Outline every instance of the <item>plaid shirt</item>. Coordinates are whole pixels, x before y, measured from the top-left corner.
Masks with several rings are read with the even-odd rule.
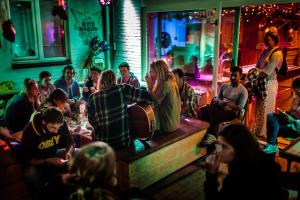
[[[40,94],[39,99],[40,97],[40,102],[43,103],[55,89],[55,86],[51,84],[46,88],[47,87],[44,87],[39,81],[38,85],[38,89]]]
[[[128,120],[127,105],[137,102],[145,102],[152,105],[153,100],[151,94],[144,90],[135,88],[132,86],[125,84],[120,85],[114,85],[107,89],[101,90],[91,95],[89,99],[88,106],[88,117],[89,121],[95,129],[96,139],[102,141],[106,142],[114,147],[128,146],[130,142],[130,137],[129,133]]]
[[[139,88],[140,86],[139,80],[137,78],[131,71],[130,73],[130,77],[128,81],[126,82],[121,78],[123,77],[119,77],[117,81],[118,84],[128,84],[134,86],[135,88]]]
[[[181,90],[180,89],[180,94],[182,105],[182,107],[187,107],[187,113],[186,113],[188,117],[196,118],[197,117],[197,113],[195,109],[195,93],[192,87],[186,82],[184,82],[184,84]]]
[[[244,84],[246,88],[248,91],[249,96],[247,97],[250,99],[254,96],[259,98],[263,100],[266,98],[267,94],[266,90],[267,88],[267,77],[259,77],[260,70],[256,68],[250,69],[245,79]]]

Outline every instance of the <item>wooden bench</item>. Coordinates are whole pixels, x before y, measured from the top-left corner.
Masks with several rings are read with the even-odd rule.
[[[144,144],[136,140],[130,148],[118,150],[116,153],[117,157],[118,173],[118,179],[120,188],[124,190],[132,187],[136,187],[143,189],[158,181],[194,161],[204,155],[206,150],[204,149],[200,149],[197,145],[203,137],[209,125],[207,122],[189,118],[181,119],[180,127],[175,131],[171,133],[163,135],[154,136],[151,140]]]
[[[0,140],[0,188],[1,200],[16,200],[18,199],[27,200],[31,199],[27,186],[24,180],[23,173],[21,167],[17,161],[15,157],[10,150],[8,146],[4,141]]]

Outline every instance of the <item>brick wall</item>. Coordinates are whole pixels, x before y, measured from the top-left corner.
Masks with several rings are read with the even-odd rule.
[[[141,80],[141,0],[119,0],[114,6],[114,30],[113,34],[114,42],[114,53],[112,66],[115,71],[118,71],[118,65],[122,62],[128,62],[131,67],[131,71],[135,73],[135,75]]]

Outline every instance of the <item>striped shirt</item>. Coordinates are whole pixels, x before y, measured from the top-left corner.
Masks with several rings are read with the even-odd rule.
[[[127,105],[137,102],[145,102],[149,104],[153,103],[152,95],[145,90],[139,89],[127,84],[123,84],[121,85],[114,85],[107,89],[101,90],[97,92],[92,94],[89,99],[88,106],[88,117],[89,121],[95,129],[95,133],[96,139],[102,141],[106,142],[112,146],[116,148],[123,146],[128,146],[130,142],[130,136],[128,124],[128,120]]]

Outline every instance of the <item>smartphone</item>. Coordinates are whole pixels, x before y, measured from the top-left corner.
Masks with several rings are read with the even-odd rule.
[[[70,160],[67,160],[61,159],[61,162],[64,163],[68,162]]]
[[[276,107],[276,110],[280,112],[281,113],[287,114],[285,112],[278,107]]]

